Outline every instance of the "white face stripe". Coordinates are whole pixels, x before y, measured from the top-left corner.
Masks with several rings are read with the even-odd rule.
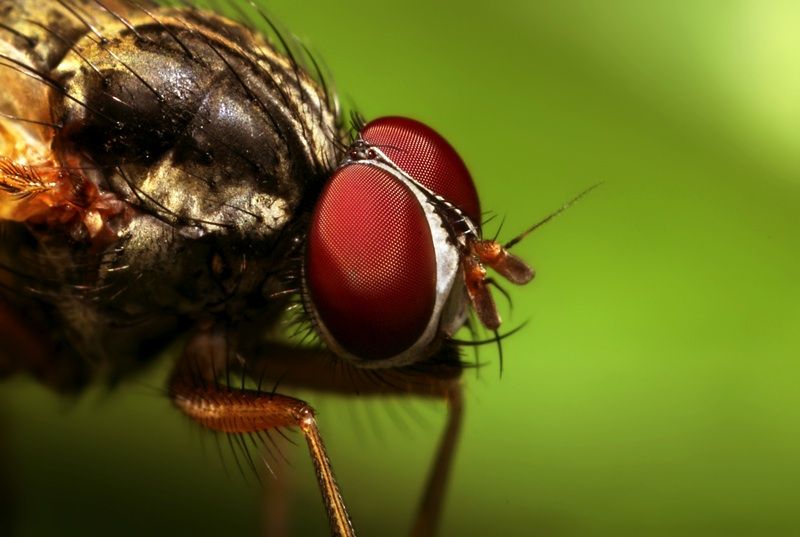
[[[433,342],[439,331],[442,320],[448,327],[448,332],[454,331],[452,319],[441,319],[448,303],[454,286],[460,273],[460,257],[459,246],[453,243],[453,239],[436,207],[432,200],[450,207],[462,217],[467,224],[469,232],[477,233],[474,225],[460,210],[413,179],[376,148],[372,148],[375,152],[375,158],[359,159],[346,159],[339,169],[352,164],[360,164],[372,166],[385,171],[405,185],[418,201],[427,219],[433,242],[437,269],[436,280],[436,295],[433,309],[429,321],[418,340],[406,350],[396,355],[381,360],[369,360],[356,356],[341,347],[325,326],[321,318],[313,313],[317,327],[324,342],[336,355],[349,360],[359,367],[373,369],[405,366],[419,361],[422,353]],[[463,316],[459,316],[463,324]]]

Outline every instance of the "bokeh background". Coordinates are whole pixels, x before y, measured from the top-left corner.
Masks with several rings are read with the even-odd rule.
[[[597,181],[604,185],[521,244],[516,251],[538,269],[536,281],[513,292],[513,312],[503,305],[507,328],[528,320],[525,329],[505,342],[505,374],[499,379],[494,349],[483,350],[484,371],[466,374],[467,413],[442,525],[442,535],[573,536],[800,536],[800,365],[800,256],[800,4],[789,0],[584,1],[394,2],[269,0],[269,11],[319,53],[333,73],[345,104],[356,103],[366,117],[397,113],[423,119],[438,129],[462,152],[478,183],[484,207],[505,218],[503,237],[509,237]],[[0,384],[0,461],[13,484],[20,536],[122,535],[257,535],[261,495],[257,482],[241,477],[227,447],[220,462],[215,444],[175,412],[155,388],[164,384],[169,359],[111,393],[98,388],[77,401],[63,401],[22,378]],[[316,405],[334,464],[360,536],[406,535],[444,418],[439,404],[355,401],[303,394]],[[295,535],[326,535],[326,522],[306,452],[284,447],[291,462],[291,523]]]

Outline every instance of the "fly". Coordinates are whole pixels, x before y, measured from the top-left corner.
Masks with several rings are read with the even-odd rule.
[[[488,267],[513,284],[528,284],[534,272],[509,250],[534,227],[505,244],[482,237],[480,200],[470,174],[456,150],[431,127],[409,118],[388,117],[346,125],[334,95],[314,61],[276,32],[273,42],[243,22],[249,18],[275,28],[256,6],[239,23],[196,7],[164,7],[139,0],[4,0],[0,5],[0,280],[0,375],[24,373],[61,392],[76,392],[98,377],[121,380],[152,360],[178,336],[188,334],[187,343],[170,376],[167,390],[177,410],[212,431],[263,439],[284,428],[299,428],[306,439],[333,535],[356,535],[310,405],[283,392],[292,386],[336,393],[432,397],[448,402],[449,417],[414,526],[413,535],[434,535],[461,420],[463,363],[455,335],[473,316],[499,340],[500,319],[492,297]],[[293,347],[271,337],[292,304],[299,304],[320,345]],[[258,389],[231,385],[227,378],[232,370],[257,381]],[[261,383],[278,381],[277,389],[264,390]]]

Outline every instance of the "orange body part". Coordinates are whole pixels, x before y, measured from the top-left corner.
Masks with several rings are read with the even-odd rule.
[[[64,229],[70,236],[87,238],[90,242],[103,244],[114,239],[115,233],[109,226],[110,219],[125,212],[128,205],[113,195],[102,191],[82,174],[79,167],[69,168],[60,166],[51,161],[35,165],[20,164],[5,156],[0,156],[0,219]]]

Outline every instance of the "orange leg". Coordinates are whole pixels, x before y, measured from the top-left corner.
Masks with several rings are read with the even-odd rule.
[[[355,536],[353,527],[337,483],[311,406],[301,400],[281,394],[221,386],[217,382],[218,377],[230,367],[244,364],[241,358],[229,356],[224,332],[213,329],[197,332],[188,345],[170,380],[170,391],[174,404],[193,420],[212,430],[233,434],[257,433],[285,427],[297,427],[303,432],[315,467],[318,483],[328,515],[332,536]],[[378,373],[358,369],[344,363],[332,362],[330,356],[320,350],[291,348],[275,345],[259,349],[259,359],[250,370],[254,378],[281,378],[281,384],[347,394],[367,394],[378,395],[403,394],[442,398],[449,402],[449,416],[447,425],[419,507],[412,533],[415,537],[429,537],[435,534],[445,494],[446,484],[457,441],[462,415],[462,395],[459,381],[461,366],[454,352],[451,360],[444,360],[424,366],[397,369]]]

